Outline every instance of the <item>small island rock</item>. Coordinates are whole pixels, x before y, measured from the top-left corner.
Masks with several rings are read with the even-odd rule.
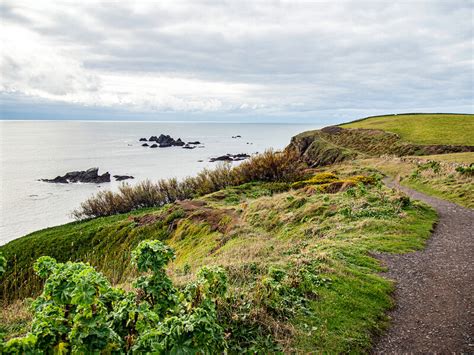
[[[121,181],[129,179],[134,179],[134,177],[133,176],[123,175],[113,175],[113,177],[114,177],[116,181]]]
[[[244,160],[250,157],[251,156],[245,153],[241,153],[239,154],[228,154],[221,156],[216,157],[209,160],[210,162],[221,161],[239,161]]]
[[[77,171],[69,172],[62,176],[58,176],[53,179],[39,179],[42,181],[52,183],[79,183],[77,182],[86,183],[99,183],[110,182],[110,174],[107,172],[101,175],[98,174],[98,168],[91,168],[85,171]]]

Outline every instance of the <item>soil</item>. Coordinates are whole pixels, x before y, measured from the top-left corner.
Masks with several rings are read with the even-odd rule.
[[[428,196],[400,185],[395,182],[386,181],[387,185],[401,190],[411,197],[429,204],[438,212],[439,220],[424,250],[400,255],[385,254],[378,257],[388,266],[388,272],[384,273],[386,277],[395,280],[396,284],[394,295],[396,306],[389,314],[391,322],[387,333],[377,340],[373,353],[474,353],[474,211],[440,199]]]

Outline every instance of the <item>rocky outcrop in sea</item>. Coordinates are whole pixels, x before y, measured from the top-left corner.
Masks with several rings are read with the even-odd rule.
[[[140,138],[138,142],[156,142],[150,145],[147,143],[143,143],[142,146],[145,147],[155,148],[159,147],[160,148],[164,148],[176,146],[179,146],[185,149],[194,149],[196,145],[200,145],[202,143],[199,141],[193,141],[185,143],[181,138],[175,139],[169,135],[162,134],[159,136],[152,136],[148,139],[144,138]]]
[[[107,172],[101,175],[98,174],[98,168],[91,168],[84,171],[77,171],[69,172],[62,176],[58,176],[53,179],[40,179],[40,181],[51,183],[101,183],[110,182],[110,174],[111,173]]]
[[[224,161],[229,161],[227,162],[235,161],[239,161],[244,160],[251,157],[249,155],[245,153],[241,153],[239,154],[228,154],[220,156],[214,158],[210,158],[209,162]]]

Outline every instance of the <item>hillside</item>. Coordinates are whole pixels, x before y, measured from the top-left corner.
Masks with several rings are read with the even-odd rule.
[[[453,153],[474,152],[474,115],[453,115],[441,114],[417,115],[390,115],[364,119],[350,123],[302,133],[292,138],[290,145],[287,149],[295,151],[312,167],[331,164],[356,158],[379,157],[383,155],[406,156],[414,155],[418,156]]]
[[[341,124],[340,127],[353,129],[357,128],[381,130],[397,134],[404,141],[417,144],[430,145],[474,145],[474,134],[466,134],[469,132],[474,132],[474,115],[462,114],[401,114],[397,115],[389,115],[369,117],[352,122]]]
[[[51,256],[59,262],[87,262],[103,274],[113,285],[130,293],[129,299],[139,301],[144,289],[136,289],[137,267],[131,264],[133,250],[145,240],[158,240],[172,248],[176,257],[167,267],[166,273],[182,294],[199,284],[199,270],[205,266],[222,266],[229,284],[226,294],[212,302],[220,345],[233,353],[265,351],[346,353],[370,351],[376,337],[386,329],[388,322],[386,312],[393,307],[393,283],[380,274],[384,269],[378,253],[403,253],[422,249],[437,219],[435,211],[427,205],[410,199],[406,195],[384,185],[382,177],[391,176],[407,186],[472,208],[474,199],[474,146],[470,144],[473,131],[463,132],[462,145],[436,141],[423,145],[418,137],[409,142],[399,133],[370,128],[327,127],[321,130],[304,132],[294,137],[284,153],[268,152],[233,169],[220,167],[215,173],[205,172],[181,185],[172,180],[154,186],[149,183],[89,200],[78,215],[83,218],[101,216],[35,232],[0,247],[8,262],[0,290],[1,311],[0,333],[5,332],[8,338],[24,335],[31,330],[31,315],[26,298],[39,296],[45,282],[33,271],[33,264],[41,256]],[[136,329],[126,343],[136,341]],[[399,116],[384,116],[385,123],[395,118]],[[469,125],[472,116],[465,115]]]
[[[11,242],[0,248],[9,261],[2,289],[3,298],[14,298],[37,294],[41,284],[31,268],[32,262],[42,255],[51,255],[59,261],[76,260],[87,261],[104,273],[114,284],[128,285],[128,280],[137,273],[129,266],[130,252],[142,239],[160,239],[175,249],[177,257],[168,270],[169,274],[178,285],[194,278],[195,271],[202,265],[220,265],[225,267],[230,279],[229,297],[221,311],[230,336],[229,343],[233,349],[266,349],[270,346],[284,350],[331,350],[337,352],[368,349],[372,341],[371,334],[379,333],[384,327],[384,313],[390,306],[391,283],[377,275],[381,267],[371,252],[404,252],[422,247],[435,219],[433,211],[424,205],[409,201],[401,195],[378,184],[348,188],[354,172],[370,176],[371,172],[365,169],[355,172],[342,169],[336,173],[340,176],[313,180],[296,185],[294,189],[285,184],[253,183],[223,190],[195,200],[179,202],[156,209],[68,224],[38,232]],[[282,280],[278,298],[262,299],[260,295],[262,284],[275,267],[287,275]],[[7,332],[14,334],[22,333],[21,322],[9,313],[10,324],[5,324]],[[300,291],[292,289],[302,280],[301,276],[309,282]],[[328,190],[322,194],[318,186]],[[232,318],[225,316],[230,311]]]

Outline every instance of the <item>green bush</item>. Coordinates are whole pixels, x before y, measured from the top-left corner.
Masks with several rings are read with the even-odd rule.
[[[88,264],[71,262],[59,263],[53,258],[46,256],[39,258],[34,267],[37,274],[46,280],[42,294],[32,304],[34,316],[30,331],[25,337],[11,339],[4,343],[0,343],[0,352],[7,354],[30,353],[152,353],[212,353],[225,351],[227,346],[223,328],[218,322],[216,304],[227,292],[227,275],[221,267],[204,267],[198,272],[196,281],[187,285],[182,292],[175,288],[165,271],[165,267],[175,254],[171,248],[156,240],[154,241],[142,241],[132,253],[132,261],[144,275],[140,276],[135,283],[136,291],[128,292],[112,287],[108,280]]]
[[[474,176],[474,163],[472,163],[468,166],[460,166],[455,169],[459,174],[467,176]]]

